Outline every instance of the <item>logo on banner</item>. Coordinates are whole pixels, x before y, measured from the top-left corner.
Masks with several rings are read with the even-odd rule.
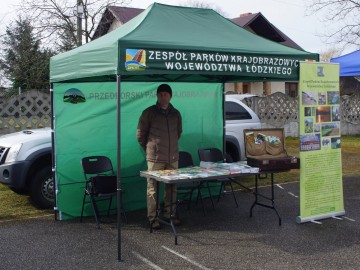
[[[64,94],[64,96],[63,101],[66,103],[70,103],[74,104],[86,102],[86,99],[84,95],[79,89],[75,88],[69,88]]]
[[[138,71],[145,70],[146,66],[146,51],[143,49],[126,49],[126,54],[125,69],[128,71]]]
[[[324,67],[322,66],[317,66],[317,76],[321,77],[325,76],[324,73]]]

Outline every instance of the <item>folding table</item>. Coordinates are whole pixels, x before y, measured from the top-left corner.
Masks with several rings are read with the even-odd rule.
[[[173,170],[144,171],[140,171],[140,176],[148,178],[152,178],[159,182],[162,182],[166,184],[170,184],[172,189],[177,183],[183,183],[196,181],[203,182],[213,180],[219,180],[229,178],[235,178],[239,177],[252,175],[257,176],[258,172],[255,170],[258,168],[251,168],[243,172],[235,170],[220,168],[222,167],[214,168],[203,168],[195,166]],[[177,245],[177,234],[176,229],[170,217],[170,223],[160,218],[159,213],[160,213],[159,204],[159,185],[157,185],[157,195],[156,208],[157,210],[155,219],[161,223],[171,226],[173,234],[175,238],[175,245]],[[174,213],[175,207],[170,203],[170,213]],[[150,232],[153,232],[152,226],[150,226]],[[171,196],[170,200],[172,203],[173,199]],[[254,172],[247,172],[252,169]],[[170,194],[172,195],[172,191]]]

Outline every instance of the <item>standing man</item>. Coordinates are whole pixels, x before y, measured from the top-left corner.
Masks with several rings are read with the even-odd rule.
[[[172,95],[172,88],[167,84],[161,84],[157,89],[157,103],[145,109],[140,117],[137,129],[137,140],[146,153],[147,166],[149,171],[153,170],[174,169],[178,168],[179,151],[178,150],[178,141],[182,132],[182,120],[180,112],[172,106],[170,102]],[[151,178],[147,178],[147,216],[153,229],[159,229],[160,225],[158,221],[154,221],[156,213],[157,188],[158,182]],[[180,220],[173,215],[170,218],[170,195],[172,189],[172,196],[173,200],[172,203],[176,203],[176,187],[171,188],[171,184],[165,184],[164,205],[164,218],[169,220],[171,218],[174,225],[180,225]]]

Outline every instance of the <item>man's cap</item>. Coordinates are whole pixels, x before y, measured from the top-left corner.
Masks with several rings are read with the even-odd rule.
[[[166,92],[170,94],[171,97],[172,95],[172,91],[171,87],[167,84],[162,84],[158,86],[157,90],[157,94],[161,92]]]

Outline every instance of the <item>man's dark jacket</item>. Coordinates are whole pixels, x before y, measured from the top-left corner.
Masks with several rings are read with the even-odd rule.
[[[144,110],[139,120],[136,137],[139,143],[146,152],[146,160],[151,162],[160,163],[170,163],[178,161],[178,141],[182,132],[182,120],[180,112],[170,104],[167,110],[163,110],[158,104],[151,106]]]

